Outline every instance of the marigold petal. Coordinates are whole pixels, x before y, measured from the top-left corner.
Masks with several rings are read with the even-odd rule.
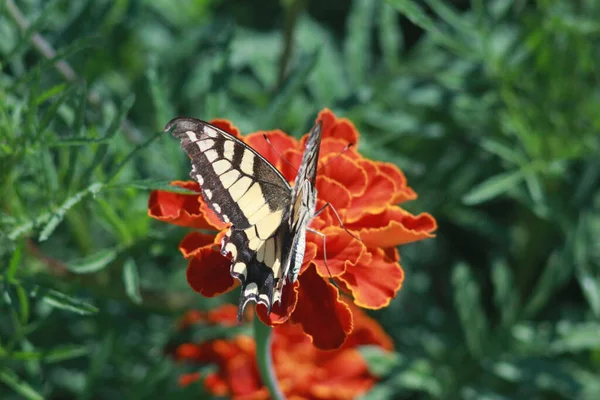
[[[318,114],[317,121],[322,121],[322,134],[323,138],[332,137],[342,139],[349,143],[353,143],[358,144],[359,136],[357,129],[349,119],[345,118],[337,118],[335,114],[329,109],[325,108]]]
[[[354,327],[352,332],[342,347],[345,349],[349,349],[358,347],[362,345],[376,345],[386,350],[391,351],[393,350],[393,339],[385,332],[380,324],[361,309],[352,303],[348,303],[353,315]]]
[[[395,185],[391,178],[379,172],[374,162],[364,159],[358,162],[367,172],[369,178],[365,194],[359,197],[354,197],[351,205],[346,214],[346,221],[350,223],[357,221],[364,213],[375,213],[383,211],[387,206],[391,205],[395,197],[394,189]]]
[[[177,359],[183,359],[200,360],[202,355],[202,351],[199,346],[191,343],[183,343],[177,347],[175,351],[175,355]]]
[[[200,209],[199,201],[200,195],[176,193],[162,190],[155,190],[150,193],[148,205],[148,215],[161,221],[181,226],[205,229],[213,229],[216,227],[208,221],[206,216]],[[175,181],[170,183],[172,185],[199,192],[200,190],[198,184],[192,181]]]
[[[282,158],[281,162],[278,166],[279,170],[288,182],[293,183],[298,173],[298,169],[301,163],[302,157],[302,151],[295,149],[290,149],[282,153]]]
[[[352,330],[352,315],[348,306],[339,298],[339,294],[335,286],[318,275],[314,265],[305,270],[299,277],[300,284],[298,296],[298,303],[292,316],[293,320],[301,324],[305,333],[310,337],[316,348],[328,350],[339,348]]]
[[[341,227],[331,226],[320,232],[325,235],[326,242],[318,235],[309,233],[312,242],[316,244],[318,250],[314,258],[314,263],[317,269],[317,273],[326,279],[330,277],[330,272],[332,277],[336,277],[343,274],[349,266],[355,265],[358,261],[361,255],[366,249],[364,245],[358,240],[354,238]],[[326,255],[323,251],[326,250]],[[325,265],[325,258],[327,262]]]
[[[337,380],[344,380],[363,375],[368,372],[366,363],[360,352],[353,348],[350,348],[346,344],[338,351],[317,351],[318,355],[317,362],[327,373],[326,382],[331,383]]]
[[[400,288],[404,278],[404,273],[400,265],[388,258],[383,249],[369,249],[372,253],[363,253],[357,264],[347,269],[345,274],[338,278],[346,283],[353,295],[354,299],[354,303],[361,307],[371,309],[378,309],[387,306]]]
[[[319,383],[312,385],[310,389],[313,396],[318,399],[323,399],[350,400],[360,398],[361,395],[366,393],[375,383],[375,379],[370,377],[365,377],[361,378],[356,378],[351,381],[345,381],[325,383]]]
[[[200,210],[206,219],[208,223],[216,229],[219,230],[225,229],[229,225],[221,220],[215,213],[207,204],[202,196],[200,196],[199,199],[200,206]]]
[[[227,384],[225,380],[220,377],[217,373],[208,373],[204,381],[204,385],[207,390],[213,394],[217,396],[225,396],[229,393],[229,389]]]
[[[277,167],[280,167],[283,162],[281,155],[285,153],[289,149],[298,149],[298,141],[280,130],[273,130],[271,131],[262,131],[251,133],[244,138],[244,141],[272,164]],[[268,142],[264,137],[266,134]]]
[[[211,124],[225,131],[238,138],[242,138],[239,130],[233,123],[226,119],[214,119],[210,121]]]
[[[317,177],[316,183],[316,187],[319,199],[323,204],[330,203],[336,210],[341,217],[345,211],[350,205],[352,200],[352,196],[346,187],[342,184],[326,176],[321,175]],[[322,212],[329,213],[333,213],[333,212],[329,206]],[[334,218],[333,214],[329,217]],[[337,223],[337,218],[335,220]]]
[[[204,320],[205,318],[205,313],[201,311],[197,310],[188,310],[184,315],[178,322],[178,329],[182,330],[187,328],[192,325]]]
[[[332,179],[340,184],[350,193],[352,197],[359,197],[364,195],[367,187],[368,179],[367,172],[361,166],[359,162],[345,155],[337,155],[337,154],[322,158],[322,165],[319,170],[320,174]]]
[[[206,234],[201,232],[192,232],[187,234],[179,244],[179,248],[185,259],[189,258],[193,256],[203,248],[208,245],[214,244],[215,235]]]
[[[234,396],[253,395],[253,398],[263,398],[261,397],[255,397],[258,390],[263,386],[260,379],[256,366],[255,355],[242,353],[227,362],[226,367],[226,374],[229,378],[229,384],[232,395]]]
[[[224,304],[215,309],[208,310],[206,317],[206,321],[211,324],[217,325],[217,324],[226,326],[237,325],[237,311],[238,307],[232,304]]]
[[[377,165],[379,172],[389,177],[395,183],[394,197],[391,204],[398,204],[415,199],[418,197],[412,188],[408,187],[406,177],[402,171],[394,164],[383,162],[378,162]]]
[[[220,252],[212,247],[212,245],[207,245],[196,252],[194,256],[190,259],[186,273],[188,283],[193,290],[200,293],[206,297],[213,297],[219,294],[230,291],[239,282],[230,275],[230,261],[222,256]]]
[[[436,220],[429,213],[422,213],[415,216],[399,207],[395,206],[391,206],[386,208],[383,212],[372,214],[368,213],[363,215],[359,220],[347,225],[348,228],[358,230],[361,238],[367,247],[393,247],[420,240],[435,237],[433,233],[437,228]]]
[[[364,158],[357,150],[356,145],[349,146],[350,144],[349,142],[343,139],[328,137],[322,139],[320,149],[320,156],[322,157],[338,155],[342,154],[354,160],[359,160]]]
[[[299,285],[297,281],[292,284],[288,282],[284,287],[282,295],[281,302],[272,306],[271,313],[267,316],[267,309],[264,305],[260,304],[256,307],[256,312],[261,321],[266,325],[273,326],[280,325],[287,321],[297,306],[298,298],[298,291]]]
[[[180,376],[178,380],[178,382],[181,387],[185,387],[191,384],[200,380],[201,376],[200,372],[194,372],[192,373],[188,373]]]

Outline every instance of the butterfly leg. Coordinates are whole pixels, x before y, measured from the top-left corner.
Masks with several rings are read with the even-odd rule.
[[[338,213],[335,208],[331,203],[327,202],[323,207],[316,211],[314,215],[317,216],[322,212],[326,209],[324,208],[330,207],[330,208],[333,212],[340,225],[349,235],[358,240],[362,243],[362,240],[358,237],[356,236],[345,227]]]
[[[331,278],[333,279],[333,277],[327,263],[326,239],[326,235],[322,233],[311,228],[307,228],[308,231],[313,233],[321,237],[323,241],[323,255],[324,263],[326,267]]]

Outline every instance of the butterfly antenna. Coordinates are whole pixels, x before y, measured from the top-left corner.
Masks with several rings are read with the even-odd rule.
[[[298,169],[287,160],[278,150],[272,143],[268,137],[265,133],[263,133],[263,137],[265,140],[271,147],[279,156],[283,161],[297,172],[298,172]]]

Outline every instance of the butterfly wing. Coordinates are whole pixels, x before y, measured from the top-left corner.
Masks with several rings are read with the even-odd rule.
[[[238,314],[239,320],[246,305],[251,301],[264,304],[270,312],[273,302],[273,288],[280,281],[285,280],[282,267],[286,239],[289,231],[287,223],[292,190],[283,176],[265,159],[249,146],[228,133],[206,122],[192,118],[175,118],[166,125],[165,131],[173,130],[173,135],[181,140],[181,145],[192,161],[191,177],[199,182],[202,194],[207,204],[224,222],[232,224],[222,243],[221,252],[232,256],[231,274],[242,282]]]
[[[289,234],[287,235],[289,252],[285,253],[283,273],[284,279],[279,280],[275,292],[275,301],[279,301],[287,277],[292,283],[297,279],[305,253],[306,231],[310,222],[314,215],[317,195],[315,184],[321,138],[322,124],[318,121],[309,133],[302,159],[292,192],[290,208],[288,215]]]

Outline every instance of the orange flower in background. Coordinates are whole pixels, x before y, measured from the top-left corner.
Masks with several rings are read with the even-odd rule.
[[[353,314],[349,306],[343,301],[340,293],[348,295],[357,306],[376,310],[388,305],[402,285],[404,276],[396,246],[431,237],[437,227],[435,219],[426,213],[414,216],[397,205],[417,197],[416,193],[408,186],[404,175],[395,165],[366,159],[353,147],[344,151],[349,143],[358,144],[359,136],[357,130],[349,120],[337,117],[326,108],[316,119],[322,121],[322,137],[316,185],[318,193],[317,210],[329,202],[334,206],[346,228],[362,240],[355,239],[341,227],[333,211],[328,208],[312,220],[310,226],[326,235],[326,255],[321,237],[308,232],[304,262],[297,281],[284,287],[282,302],[274,307],[269,317],[262,305],[257,307],[257,312],[262,321],[275,327],[289,321],[299,324],[319,349],[339,349],[353,330]],[[230,274],[230,261],[221,255],[219,247],[227,226],[208,208],[201,196],[153,191],[149,201],[149,216],[165,222],[196,228],[220,231],[216,235],[193,231],[180,242],[180,250],[189,261],[187,272],[188,283],[195,291],[210,297],[232,290],[238,283]],[[226,120],[213,120],[212,124],[243,140],[275,166],[290,183],[294,181],[304,148],[306,134],[300,141],[279,130],[258,132],[242,137],[236,127]],[[176,181],[172,184],[199,192],[198,183]],[[264,140],[265,133],[271,144]]]
[[[272,354],[274,371],[281,390],[288,398],[321,399],[353,399],[367,392],[376,382],[376,378],[370,374],[365,361],[358,349],[359,345],[374,345],[387,352],[393,349],[392,342],[379,325],[355,306],[350,305],[354,318],[354,328],[343,347],[333,351],[323,351],[316,349],[299,325],[286,324],[276,327],[273,331]],[[214,395],[225,396],[234,399],[269,399],[267,388],[262,383],[256,364],[256,352],[253,338],[246,335],[238,335],[228,339],[217,339],[200,343],[185,343],[176,348],[175,356],[178,360],[201,364],[216,364],[217,371],[203,376],[198,372],[180,376],[180,385],[185,386],[202,379],[207,390]],[[237,308],[232,305],[225,305],[214,312],[222,317],[221,322],[228,324],[235,321]],[[209,314],[197,319],[200,314],[192,311],[193,317],[185,316],[188,326],[190,320],[212,324],[218,323],[214,316],[208,321]]]

